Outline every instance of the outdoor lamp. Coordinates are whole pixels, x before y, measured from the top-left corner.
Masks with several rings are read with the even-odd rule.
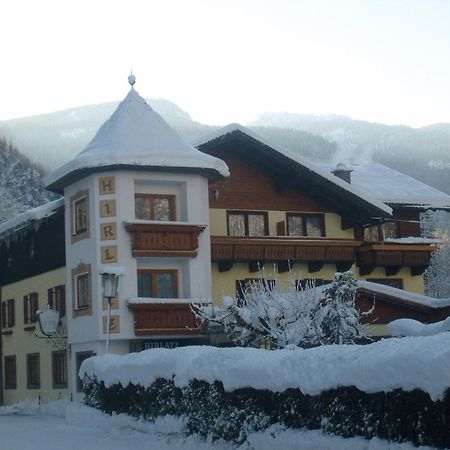
[[[53,309],[48,306],[45,310],[41,311],[37,311],[37,316],[40,329],[43,334],[48,337],[55,335],[59,324],[59,320],[60,316],[59,312]]]
[[[103,296],[108,299],[107,326],[106,352],[109,353],[110,330],[111,306],[111,302],[112,298],[116,296],[118,287],[119,278],[119,274],[115,273],[112,271],[105,270],[104,272],[99,274],[102,276],[102,282]]]
[[[114,273],[101,273],[102,279],[103,296],[109,299],[115,297],[117,294],[118,285],[119,279],[119,275],[118,275]]]

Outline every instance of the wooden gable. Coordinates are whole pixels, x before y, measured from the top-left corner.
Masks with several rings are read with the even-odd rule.
[[[238,154],[230,154],[222,150],[217,150],[210,153],[224,160],[230,169],[230,177],[210,184],[209,193],[209,204],[210,208],[254,210],[274,210],[300,212],[304,211],[315,212],[323,212],[331,210],[305,194],[301,193],[301,188],[293,188],[280,181],[279,175],[275,172],[271,174],[266,169],[239,158]]]
[[[290,211],[295,204],[294,211],[324,211],[335,212],[342,217],[345,228],[371,223],[378,218],[387,218],[391,216],[388,210],[353,190],[345,188],[342,181],[332,176],[324,176],[317,170],[312,169],[308,164],[304,164],[289,157],[289,156],[239,129],[237,129],[198,144],[198,150],[225,160],[228,164],[231,172],[231,178],[214,183],[211,190],[211,208],[227,207],[238,208],[235,202],[230,203],[232,196],[249,196],[249,199],[239,198],[243,209],[272,209],[271,205],[277,205],[274,209]]]

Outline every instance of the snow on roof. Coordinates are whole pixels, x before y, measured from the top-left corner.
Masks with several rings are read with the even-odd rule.
[[[450,196],[424,183],[375,161],[371,161],[370,163],[363,165],[352,164],[348,166],[352,169],[351,181],[352,185],[375,198],[385,203],[392,205],[402,205],[421,208],[450,208]],[[318,160],[312,160],[313,163],[324,171],[330,172],[335,169],[335,165],[328,161]]]
[[[60,199],[53,201],[27,211],[6,222],[0,223],[0,239],[3,240],[12,234],[25,228],[31,224],[37,224],[42,220],[55,214],[56,210],[64,205],[64,198],[60,198]]]
[[[191,145],[198,147],[216,139],[221,138],[235,131],[239,131],[249,136],[264,145],[269,147],[298,164],[306,168],[310,171],[326,179],[346,191],[360,198],[386,213],[392,215],[392,209],[381,201],[357,186],[351,185],[332,174],[328,170],[324,170],[309,161],[297,153],[281,146],[273,144],[263,138],[247,128],[239,124],[233,123],[207,134],[193,141]]]
[[[398,337],[407,336],[429,336],[450,331],[450,317],[449,317],[439,322],[428,324],[424,324],[416,320],[404,318],[395,320],[387,324],[387,329],[390,336]]]
[[[377,283],[366,281],[357,281],[357,285],[359,288],[366,289],[373,292],[386,295],[386,296],[393,297],[404,302],[436,309],[442,308],[450,306],[450,298],[440,299],[419,294]]]
[[[63,187],[68,184],[68,176],[77,172],[84,172],[88,169],[121,165],[126,166],[152,167],[159,168],[176,168],[200,170],[223,176],[229,176],[228,167],[224,161],[201,152],[183,140],[146,102],[136,91],[132,88],[113,114],[100,128],[89,144],[77,156],[54,171],[47,177],[46,182],[48,188],[60,192]]]

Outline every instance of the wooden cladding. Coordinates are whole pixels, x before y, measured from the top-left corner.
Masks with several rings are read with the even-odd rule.
[[[132,238],[132,256],[179,256],[196,257],[198,249],[198,235],[207,227],[202,225],[164,224],[158,224],[153,223],[149,224],[130,224],[126,225],[126,229],[130,234]]]
[[[144,304],[130,304],[129,309],[134,312],[135,332],[136,336],[151,335],[161,335],[200,334],[199,323],[190,309],[189,304],[175,303],[158,304],[156,303],[146,303]]]
[[[255,239],[251,238],[237,238],[211,237],[212,262],[229,261],[281,261],[285,260],[309,262],[310,261],[343,262],[352,262],[355,257],[355,248],[359,246],[360,242],[351,240],[329,239],[316,240],[306,239],[278,238]]]
[[[362,241],[343,239],[288,237],[230,237],[216,236],[211,238],[211,255],[212,261],[222,264],[222,270],[229,270],[234,262],[257,262],[261,265],[267,262],[279,262],[287,261],[308,263],[310,272],[319,271],[325,263],[337,264],[337,271],[349,270],[355,259],[361,275],[368,275],[377,267],[385,267],[387,277],[394,275],[403,267],[410,267],[412,275],[420,275],[430,263],[430,254],[436,247],[425,244],[366,244]]]
[[[358,253],[358,265],[363,266],[371,265],[376,266],[425,266],[429,264],[430,260],[430,253],[432,249],[428,249],[428,251],[388,250],[390,249],[383,250],[374,249],[367,251]]]
[[[368,311],[373,305],[375,299],[375,307],[372,313],[362,318],[362,323],[373,324],[386,324],[394,320],[407,318],[417,320],[423,323],[431,323],[443,320],[450,315],[450,307],[433,308],[425,305],[414,304],[398,297],[369,290],[363,288],[359,288],[356,297],[356,307],[361,311]]]

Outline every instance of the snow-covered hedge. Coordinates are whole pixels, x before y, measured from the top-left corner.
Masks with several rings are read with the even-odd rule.
[[[122,356],[110,355],[91,358],[83,363],[79,373],[86,379],[87,403],[107,412],[123,412],[139,417],[151,419],[168,413],[185,416],[187,431],[241,442],[249,431],[263,430],[276,422],[291,427],[321,428],[345,436],[379,437],[397,441],[408,440],[416,443],[445,447],[450,445],[450,334],[443,333],[435,336],[385,340],[365,346],[327,346],[318,348],[270,351],[239,348],[190,347],[171,350],[157,349]]]

